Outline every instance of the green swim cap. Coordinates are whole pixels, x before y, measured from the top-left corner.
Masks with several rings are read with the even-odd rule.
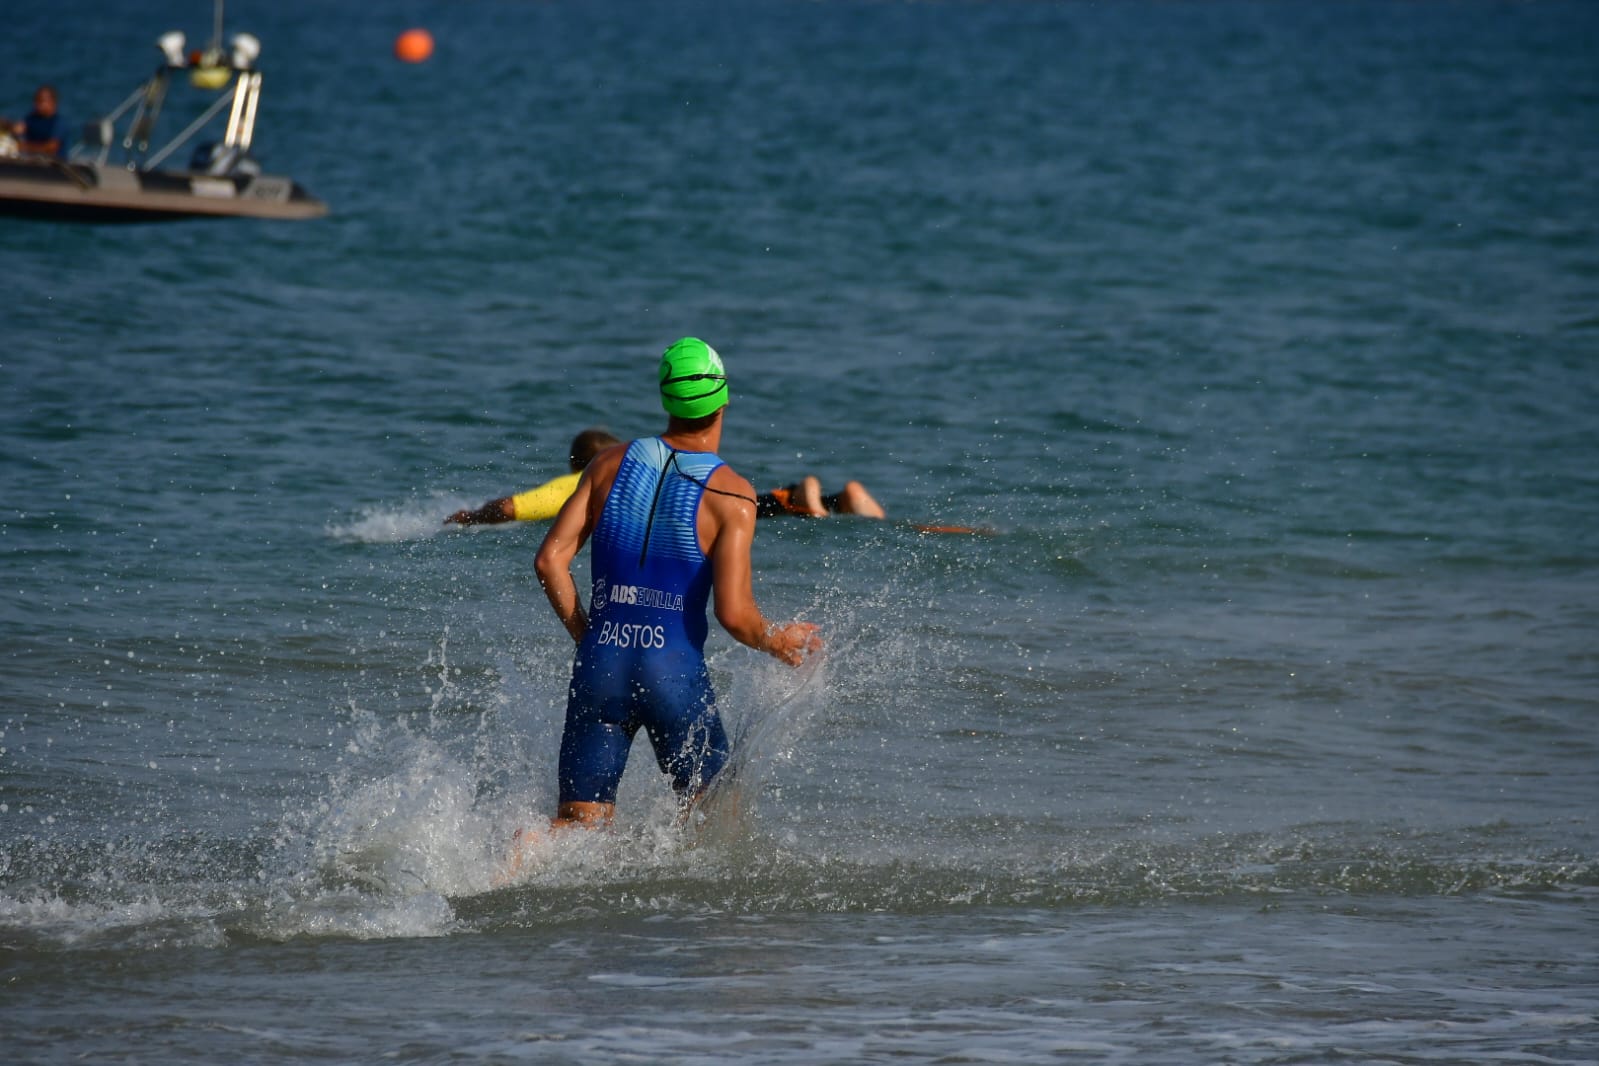
[[[659,374],[662,405],[668,414],[687,419],[696,419],[712,414],[728,403],[729,393],[723,363],[717,352],[698,338],[687,337],[677,341],[662,353]]]

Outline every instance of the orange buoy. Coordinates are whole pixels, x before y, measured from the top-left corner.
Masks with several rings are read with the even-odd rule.
[[[426,61],[433,52],[434,42],[430,33],[424,29],[414,28],[405,31],[396,38],[394,49],[397,58],[407,63],[420,63]]]

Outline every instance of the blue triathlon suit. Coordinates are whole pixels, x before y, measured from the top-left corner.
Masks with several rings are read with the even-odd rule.
[[[560,802],[614,802],[633,737],[642,725],[650,738],[658,764],[680,794],[689,794],[708,783],[726,762],[729,747],[702,653],[707,631],[706,607],[712,584],[711,565],[698,544],[697,515],[707,479],[723,462],[713,453],[676,451],[657,437],[630,442],[592,537],[592,588],[588,627],[575,656],[558,771]]]

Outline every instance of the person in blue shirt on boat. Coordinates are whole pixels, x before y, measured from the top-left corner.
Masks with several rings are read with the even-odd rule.
[[[12,133],[17,139],[20,153],[65,158],[68,146],[67,126],[58,111],[58,95],[51,85],[42,85],[34,93],[33,110],[24,120],[13,124]]]
[[[723,363],[713,348],[696,338],[683,338],[664,351],[659,366],[659,394],[670,420],[663,434],[607,448],[588,462],[575,491],[562,507],[536,556],[535,571],[556,616],[577,644],[558,766],[558,808],[551,828],[608,825],[630,746],[638,729],[647,731],[658,765],[687,809],[726,764],[730,748],[703,657],[709,603],[719,623],[735,640],[796,667],[822,647],[818,625],[801,621],[770,623],[758,607],[752,589],[751,547],[756,525],[756,490],[717,456],[729,392]],[[586,610],[571,565],[591,536],[591,590]],[[528,839],[519,834],[506,872],[514,873]]]

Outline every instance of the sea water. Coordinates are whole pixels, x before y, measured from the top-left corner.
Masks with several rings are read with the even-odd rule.
[[[330,203],[326,220],[103,226],[6,222],[0,229],[0,472],[0,1056],[8,1062],[422,1061],[563,1062],[1590,1062],[1599,1056],[1599,420],[1599,9],[1585,3],[798,3],[289,3],[230,3],[227,26],[263,39],[259,158]],[[558,474],[574,431],[658,432],[655,356],[685,333],[719,347],[732,378],[723,454],[762,489],[809,474],[866,484],[891,520],[763,521],[754,548],[757,596],[769,616],[819,622],[827,655],[797,672],[713,634],[707,651],[740,766],[705,822],[683,827],[646,748],[634,752],[614,831],[539,845],[519,877],[499,883],[506,841],[549,815],[571,647],[531,573],[541,525],[446,530],[443,516]],[[210,35],[209,4],[21,1],[6,12],[4,111],[21,115],[37,82],[55,82],[75,123],[112,107],[152,68],[161,31]],[[393,37],[412,24],[432,30],[438,50],[420,66],[392,58]],[[976,526],[984,535],[923,535],[913,523]]]

